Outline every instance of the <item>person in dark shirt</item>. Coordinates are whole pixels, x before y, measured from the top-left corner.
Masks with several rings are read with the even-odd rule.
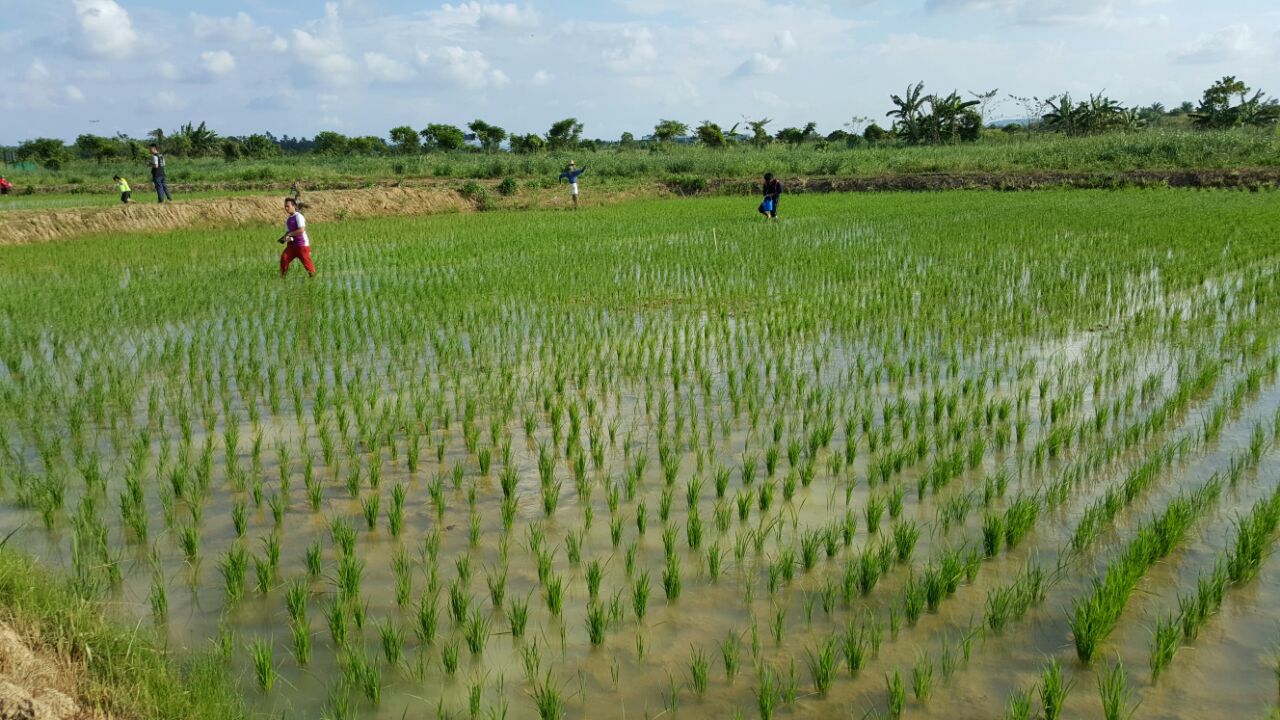
[[[764,182],[763,186],[764,198],[759,208],[759,212],[763,215],[772,219],[776,220],[778,215],[778,206],[783,189],[781,183],[773,177],[772,173],[766,173],[764,177]]]
[[[167,182],[165,172],[165,157],[160,153],[157,144],[152,144],[149,149],[151,154],[150,163],[150,168],[152,180],[157,194],[158,202],[163,203],[166,199],[170,202],[174,202],[167,186]]]

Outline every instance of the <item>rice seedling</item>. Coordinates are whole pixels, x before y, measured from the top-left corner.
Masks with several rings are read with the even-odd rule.
[[[738,634],[730,632],[720,644],[721,655],[725,670],[727,683],[732,684],[736,676],[738,671],[741,649],[741,639]]]
[[[900,718],[905,708],[906,690],[899,671],[895,669],[891,676],[887,672],[885,676],[888,695],[888,709],[890,718]]]
[[[1042,671],[1039,692],[1046,720],[1056,720],[1060,717],[1064,707],[1065,699],[1074,685],[1074,681],[1066,681],[1063,676],[1061,664],[1053,658]]]
[[[919,653],[912,668],[912,689],[917,702],[926,703],[931,694],[934,666],[927,654]]]
[[[1129,688],[1122,661],[1118,659],[1113,663],[1109,663],[1107,667],[1097,672],[1097,683],[1103,707],[1103,717],[1107,720],[1128,720],[1136,713],[1137,705],[1132,702],[1132,692]]]
[[[528,623],[528,598],[512,598],[507,611],[507,615],[512,636],[517,639],[522,638]]]
[[[272,641],[256,638],[250,643],[249,648],[254,667],[255,675],[259,689],[265,693],[269,693],[273,687],[278,674],[277,670],[274,664],[273,652],[274,648]]]
[[[561,686],[557,685],[550,671],[540,682],[535,677],[529,692],[540,720],[560,720],[565,714],[565,706]]]
[[[825,696],[830,688],[833,680],[837,659],[838,637],[831,637],[821,642],[816,648],[806,648],[806,662],[815,687],[815,691],[821,696]]]
[[[781,698],[781,690],[776,671],[766,665],[761,664],[757,668],[757,679],[755,693],[759,712],[761,720],[771,720]]]
[[[398,664],[403,654],[405,634],[402,628],[389,620],[377,624],[378,634],[385,657],[388,663],[392,665]]]
[[[479,608],[475,608],[468,616],[463,629],[464,636],[471,654],[477,656],[482,655],[491,633],[491,623],[488,615],[482,612]]]

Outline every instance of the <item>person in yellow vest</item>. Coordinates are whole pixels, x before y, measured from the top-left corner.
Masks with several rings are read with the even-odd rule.
[[[127,204],[132,202],[131,197],[131,189],[127,180],[116,174],[113,179],[117,186],[117,188],[120,193],[120,199],[123,204]]]

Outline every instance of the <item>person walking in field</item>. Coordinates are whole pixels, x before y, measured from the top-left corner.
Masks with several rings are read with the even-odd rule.
[[[300,260],[311,278],[315,278],[316,270],[311,258],[309,239],[306,230],[306,224],[304,216],[298,211],[296,201],[291,197],[284,200],[284,209],[287,216],[285,224],[286,233],[278,239],[278,243],[287,244],[280,258],[280,278],[285,277],[291,264],[295,259]]]
[[[578,177],[585,171],[585,167],[581,168],[577,168],[574,161],[570,160],[565,170],[560,175],[558,180],[564,180],[569,181],[574,209],[578,209],[579,201],[579,192]]]
[[[167,182],[165,174],[165,157],[160,153],[157,144],[152,144],[149,149],[151,154],[150,163],[150,168],[152,180],[157,194],[158,202],[163,203],[166,199],[172,203],[173,199],[167,187]]]
[[[6,195],[10,194],[13,188],[12,183],[2,176],[0,176],[0,195]]]
[[[131,189],[127,180],[118,175],[113,176],[113,180],[116,184],[117,189],[120,193],[120,199],[122,204],[127,204],[132,203],[131,196]]]
[[[778,206],[783,189],[780,181],[776,180],[771,173],[765,173],[763,187],[764,198],[758,210],[762,215],[770,218],[776,220],[778,216]]]

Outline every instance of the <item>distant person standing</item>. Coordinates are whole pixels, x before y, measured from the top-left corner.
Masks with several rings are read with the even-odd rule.
[[[280,258],[280,277],[284,278],[292,262],[296,259],[300,260],[310,276],[314,278],[316,274],[316,270],[310,255],[309,238],[306,231],[306,224],[304,216],[298,211],[296,201],[291,197],[284,200],[284,209],[287,216],[285,225],[286,233],[279,238],[278,242],[287,245]]]
[[[776,220],[778,215],[778,206],[783,189],[780,181],[776,180],[771,173],[765,173],[763,187],[764,198],[758,210],[761,214],[772,219]]]
[[[578,177],[585,171],[585,167],[581,168],[577,168],[575,162],[570,160],[565,170],[560,175],[558,180],[567,180],[570,185],[572,201],[575,211],[578,207],[579,201],[579,192]]]
[[[13,188],[12,183],[2,176],[0,176],[0,195],[7,195],[11,193]]]
[[[118,175],[113,177],[113,181],[116,183],[117,189],[120,193],[120,199],[122,204],[127,204],[132,202],[131,197],[131,188],[127,180]]]
[[[291,187],[291,197],[299,210],[303,207],[302,194],[300,187],[300,181],[295,180]]]
[[[157,194],[158,202],[163,203],[166,199],[172,203],[173,199],[167,187],[167,183],[165,173],[165,157],[160,153],[157,144],[152,144],[149,149],[151,154],[150,163],[150,168],[152,180]]]

